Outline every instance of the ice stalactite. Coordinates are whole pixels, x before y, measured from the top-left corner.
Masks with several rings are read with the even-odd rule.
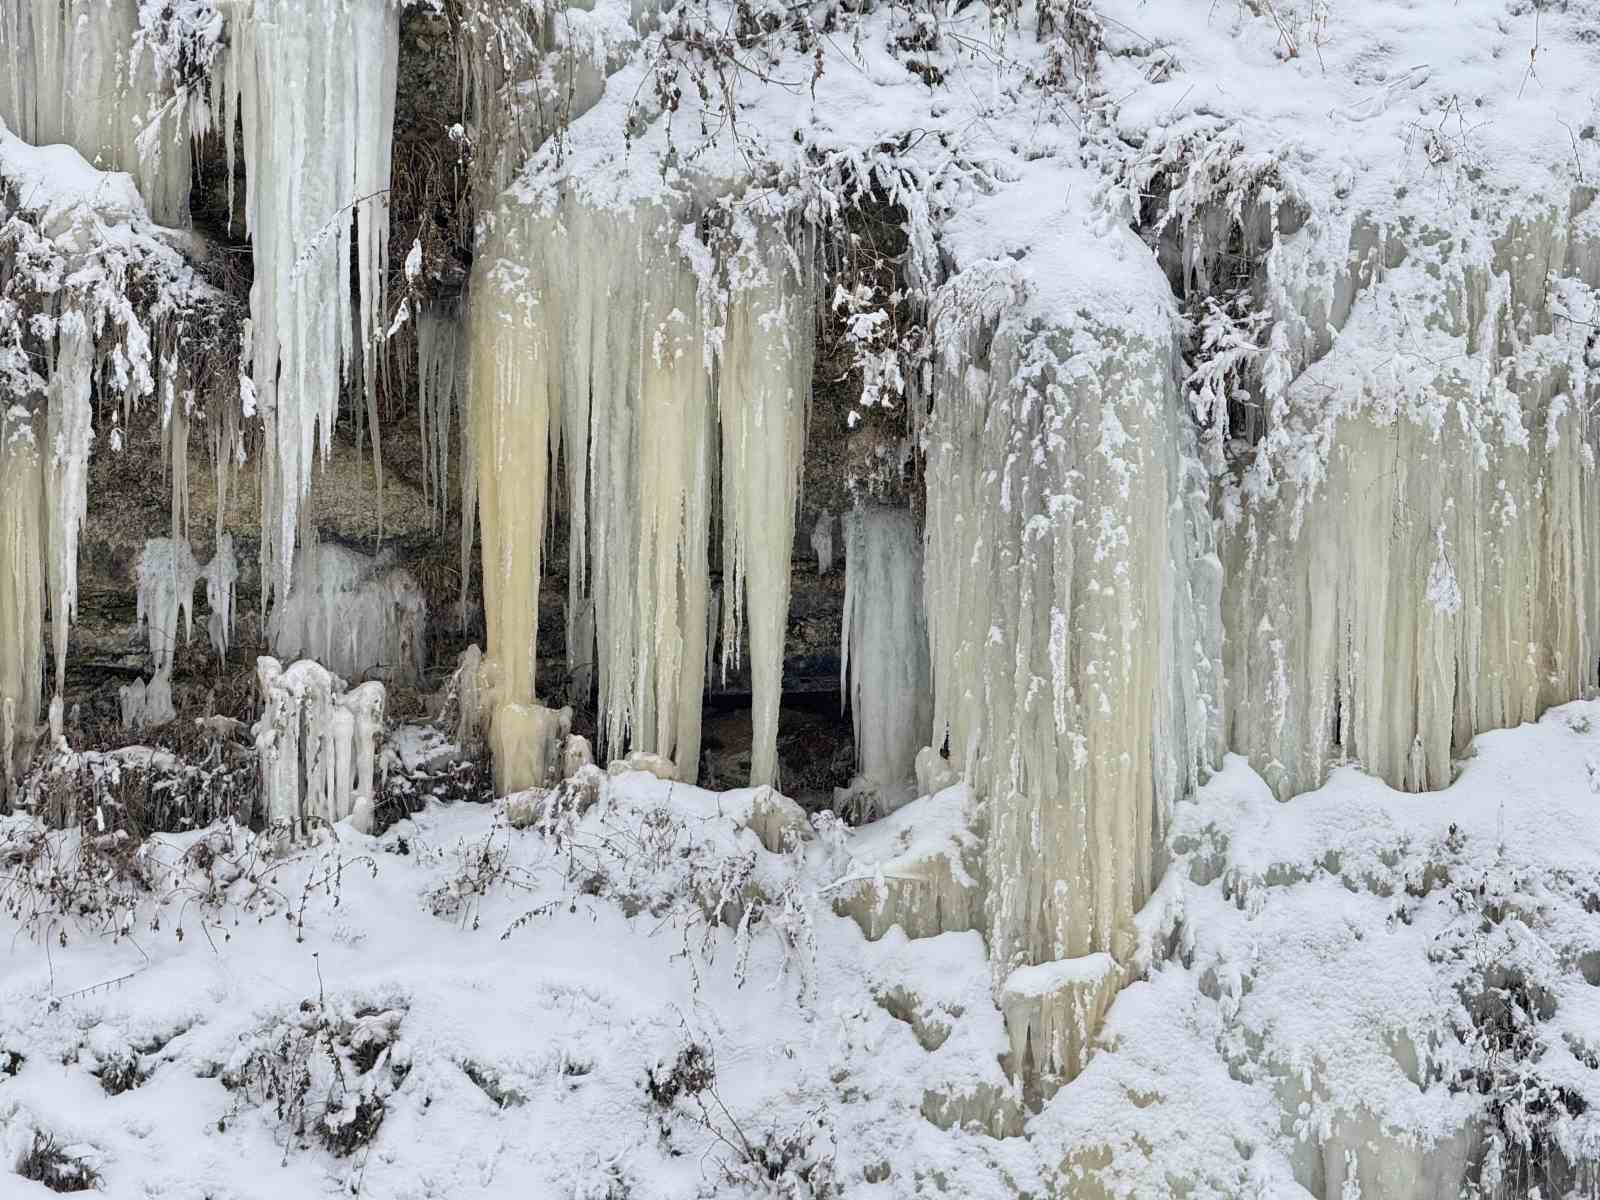
[[[139,4],[101,0],[0,0],[0,120],[32,145],[69,144],[100,169],[131,172],[152,216],[163,225],[187,227],[191,163],[188,144],[191,123],[190,108],[174,95],[173,81],[164,74],[162,57],[141,27]]]
[[[252,239],[255,275],[251,291],[253,383],[267,438],[261,489],[263,602],[289,593],[300,507],[308,495],[317,450],[329,454],[342,384],[357,367],[370,411],[376,374],[376,344],[382,333],[387,259],[388,193],[397,71],[399,8],[392,0],[223,0],[228,23],[228,48],[213,78],[213,107],[222,114],[227,161],[233,163],[236,122],[242,122],[246,183],[245,225]],[[352,257],[359,282],[357,306],[350,301]],[[382,495],[381,447],[374,446]]]
[[[543,205],[510,200],[496,215],[474,277],[470,376],[489,645],[501,705],[534,706],[539,583],[550,496],[560,463],[569,528],[568,670],[585,683],[588,662],[595,663],[604,750],[615,757],[629,747],[671,759],[684,780],[697,776],[708,637],[712,476],[720,451],[726,584],[722,602],[724,663],[736,659],[748,623],[756,698],[754,783],[772,782],[790,563],[811,370],[812,305],[803,275],[774,233],[748,229],[743,252],[720,264],[694,236],[692,221],[662,204],[608,212],[568,194]]]
[[[395,565],[386,553],[373,558],[353,549],[312,539],[298,549],[294,586],[278,603],[268,622],[268,640],[276,654],[284,659],[311,657],[347,678],[381,677],[392,682],[413,683],[419,679],[426,662],[428,612],[425,598],[411,573]]]
[[[97,357],[94,335],[83,312],[71,309],[59,318],[47,400],[45,479],[47,502],[48,587],[50,604],[55,689],[50,704],[50,725],[53,739],[61,739],[68,635],[71,623],[76,619],[78,584],[77,544],[87,507],[88,459],[93,440],[91,392]]]
[[[1336,341],[1314,326],[1310,334],[1327,349],[1285,392],[1272,414],[1274,425],[1243,478],[1239,507],[1225,532],[1229,745],[1247,755],[1282,798],[1315,787],[1337,761],[1354,760],[1395,787],[1427,791],[1450,783],[1453,760],[1478,732],[1534,720],[1550,705],[1574,699],[1595,683],[1600,613],[1600,528],[1592,518],[1600,499],[1594,475],[1596,368],[1589,327],[1569,318],[1600,312],[1600,228],[1585,204],[1518,218],[1494,241],[1366,229],[1352,242],[1350,275],[1365,270],[1353,303],[1346,299]],[[1375,345],[1404,347],[1399,353],[1374,354]]]
[[[846,587],[841,635],[841,689],[851,708],[859,776],[852,788],[862,788],[868,797],[865,815],[882,816],[913,797],[917,753],[927,739],[932,720],[927,631],[923,598],[922,539],[910,509],[871,504],[846,514]]]
[[[777,783],[777,732],[795,524],[811,401],[811,378],[814,356],[814,282],[810,263],[770,228],[739,229],[741,248],[727,265],[729,280],[718,376],[718,404],[722,427],[723,560],[724,577],[723,670],[740,652],[742,628],[748,632],[753,706],[752,787]]]
[[[225,659],[232,640],[236,607],[236,591],[239,572],[232,534],[223,534],[218,537],[216,553],[204,572],[207,594],[209,639],[220,658]]]
[[[419,429],[422,444],[424,495],[442,525],[449,506],[451,424],[461,425],[458,441],[463,460],[467,457],[465,448],[467,340],[459,314],[429,307],[417,318]]]
[[[120,689],[122,723],[131,729],[164,724],[175,717],[171,686],[181,615],[186,642],[192,633],[194,588],[203,580],[207,588],[209,640],[219,656],[225,654],[232,631],[233,595],[237,569],[231,536],[224,536],[211,563],[200,566],[187,539],[157,538],[147,540],[137,566],[137,620],[145,626],[155,672],[148,682],[141,680]]]
[[[1170,320],[1154,297],[1113,325],[1095,305],[1060,311],[1055,329],[1030,324],[1021,284],[1005,261],[977,263],[945,285],[935,310],[941,354],[927,429],[926,589],[934,696],[934,748],[948,736],[950,757],[988,805],[987,860],[991,957],[998,985],[1015,969],[1106,952],[1126,963],[1136,944],[1134,917],[1159,878],[1169,808],[1216,756],[1217,567],[1203,492],[1187,467]],[[1065,1073],[1072,1063],[1039,1061],[1040,1072]]]
[[[19,405],[0,407],[0,807],[9,804],[18,772],[31,756],[37,724],[43,662],[45,601],[44,556],[43,456],[39,448],[38,421]]]
[[[824,509],[820,514],[812,530],[811,537],[811,544],[817,559],[819,575],[826,575],[832,570],[834,551],[833,526],[833,514]]]
[[[697,767],[709,572],[708,543],[714,416],[694,274],[672,247],[678,225],[664,209],[626,218],[571,204],[556,217],[503,210],[473,289],[472,392],[490,660],[497,665],[502,706],[534,707],[539,584],[552,460],[563,454],[571,534],[569,658],[574,665],[597,663],[604,742],[613,755],[629,744],[674,758],[692,779]]]
[[[263,804],[267,822],[300,837],[318,824],[332,825],[349,817],[359,831],[370,831],[377,788],[377,740],[384,726],[385,690],[380,682],[368,682],[346,692],[344,681],[314,661],[302,660],[286,668],[275,658],[264,656],[257,659],[257,678],[264,711],[253,729],[261,766]]]

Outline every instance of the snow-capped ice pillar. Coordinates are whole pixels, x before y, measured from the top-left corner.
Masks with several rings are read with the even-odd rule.
[[[101,169],[131,172],[152,216],[163,225],[187,227],[191,162],[188,145],[190,108],[174,97],[173,80],[163,78],[161,57],[150,43],[151,29],[141,38],[141,6],[134,0],[0,0],[0,120],[26,141],[35,145],[68,144]],[[209,29],[209,22],[197,20],[195,30]]]
[[[38,422],[19,406],[0,407],[0,803],[8,802],[16,771],[32,748],[38,716],[43,660],[45,524],[43,498],[43,458],[38,445]]]
[[[941,354],[927,430],[926,590],[934,695],[934,746],[948,737],[951,758],[987,802],[991,956],[998,983],[1014,968],[1108,952],[1125,962],[1135,943],[1133,919],[1159,877],[1161,843],[1171,805],[1217,752],[1207,692],[1214,687],[1217,579],[1203,492],[1187,475],[1171,318],[1154,298],[1108,311],[1098,304],[1053,311],[1053,329],[1033,318],[1009,261],[978,263],[946,285],[935,309]]]
[[[923,597],[922,542],[913,514],[905,508],[869,504],[845,515],[846,587],[841,634],[841,689],[847,693],[851,707],[859,775],[876,788],[882,815],[909,800],[914,793],[915,759],[928,734],[931,718],[927,632]]]
[[[342,383],[358,359],[369,406],[375,374],[375,344],[382,331],[387,255],[388,197],[400,11],[393,0],[225,0],[229,47],[215,79],[230,165],[236,120],[242,121],[246,179],[246,226],[252,238],[255,269],[250,305],[253,328],[252,378],[268,441],[261,486],[263,593],[288,593],[300,506],[309,492],[316,446],[329,453]],[[353,309],[349,284],[353,256],[359,280],[359,307]]]
[[[739,654],[741,627],[748,627],[753,707],[751,786],[775,784],[777,771],[776,743],[795,526],[811,400],[815,306],[810,265],[774,230],[753,226],[743,232],[743,248],[728,265],[728,296],[718,384],[718,403],[722,426],[723,566],[728,583],[724,594],[723,667]]]
[[[1369,278],[1328,351],[1288,389],[1241,492],[1241,515],[1225,527],[1228,739],[1284,797],[1318,786],[1336,761],[1353,760],[1399,789],[1437,789],[1451,782],[1452,761],[1478,732],[1534,720],[1546,707],[1575,698],[1596,681],[1600,607],[1600,486],[1595,479],[1597,367],[1590,326],[1567,318],[1600,311],[1600,225],[1577,197],[1569,210],[1520,216],[1492,243],[1443,230],[1385,234],[1368,257],[1389,266]]]

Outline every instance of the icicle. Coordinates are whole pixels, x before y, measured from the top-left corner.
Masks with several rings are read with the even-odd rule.
[[[846,587],[841,636],[841,700],[847,694],[852,714],[858,769],[877,801],[872,811],[859,815],[880,818],[913,797],[917,755],[931,727],[927,634],[922,595],[922,548],[914,517],[909,510],[876,505],[846,515]]]
[[[371,558],[347,547],[317,541],[314,536],[297,550],[294,586],[274,610],[268,622],[268,641],[279,658],[311,657],[350,679],[377,675],[396,682],[412,683],[419,679],[426,663],[427,605],[411,573],[393,566],[386,555]]]
[[[202,568],[186,539],[157,538],[146,541],[136,568],[136,620],[145,626],[155,672],[148,682],[140,680],[121,689],[122,721],[126,728],[145,728],[169,722],[177,715],[172,701],[171,678],[176,652],[179,617],[183,617],[185,642],[192,636],[194,587],[203,579],[206,583],[209,614],[208,631],[210,641],[220,655],[224,654],[231,634],[237,569],[231,536],[225,535],[212,561]]]
[[[163,225],[187,228],[191,162],[188,144],[191,111],[173,97],[173,80],[163,77],[163,64],[152,47],[136,44],[140,30],[140,5],[102,0],[0,0],[0,120],[32,145],[68,144],[101,169],[131,172],[152,215]]]
[[[49,385],[46,443],[48,447],[45,481],[48,503],[49,587],[54,665],[54,694],[52,698],[52,735],[57,741],[62,736],[58,716],[64,690],[69,627],[77,615],[77,543],[87,506],[88,459],[93,440],[91,390],[95,359],[94,339],[83,315],[75,310],[62,314],[58,327],[58,342]]]
[[[300,507],[309,492],[316,446],[324,457],[330,452],[341,381],[358,365],[370,420],[387,264],[387,212],[399,14],[391,0],[252,0],[228,0],[229,38],[223,73],[230,134],[235,106],[242,117],[246,166],[246,227],[252,238],[256,271],[251,293],[254,386],[268,444],[262,471],[263,601],[289,593]],[[351,208],[355,216],[360,308],[353,314],[349,297]],[[381,500],[381,457],[374,432]],[[304,119],[314,108],[322,119]]]
[[[142,697],[123,689],[124,724],[136,728],[164,724],[176,716],[171,697],[171,674],[176,653],[179,616],[183,616],[186,641],[192,632],[193,590],[203,575],[187,541],[159,537],[146,542],[137,567],[137,620],[147,627],[148,644],[154,663],[154,677],[141,689]]]
[[[238,569],[232,534],[223,534],[218,541],[216,553],[204,573],[206,583],[209,614],[208,631],[210,642],[220,659],[225,660],[233,632]]]
[[[722,428],[722,466],[724,513],[724,571],[728,580],[723,627],[724,668],[738,654],[742,627],[748,623],[753,699],[752,787],[776,783],[776,747],[795,522],[811,396],[815,306],[805,268],[792,262],[788,247],[772,232],[751,230],[745,254],[729,268],[736,277],[730,290],[718,388]]]
[[[825,576],[831,571],[833,563],[833,514],[823,509],[813,528],[811,535],[811,544],[817,559],[819,576]]]
[[[43,498],[43,461],[35,431],[37,420],[18,405],[0,408],[0,806],[9,804],[17,775],[32,752],[38,720],[43,664],[45,525]]]
[[[420,314],[417,323],[418,362],[419,428],[422,446],[424,495],[440,526],[447,515],[451,426],[459,411],[463,448],[465,443],[466,341],[459,315],[430,309]]]

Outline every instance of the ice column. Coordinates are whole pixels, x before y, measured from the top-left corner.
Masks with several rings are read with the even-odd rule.
[[[1225,526],[1228,738],[1284,797],[1319,785],[1335,762],[1352,759],[1399,789],[1437,789],[1451,782],[1452,761],[1478,732],[1536,719],[1547,706],[1573,699],[1595,683],[1600,593],[1600,496],[1594,474],[1596,378],[1589,326],[1553,315],[1600,312],[1600,234],[1580,195],[1569,209],[1518,219],[1493,242],[1419,230],[1406,240],[1388,233],[1369,257],[1388,266],[1368,279],[1327,352],[1289,388],[1242,490],[1240,516]],[[1402,349],[1375,357],[1374,344]]]
[[[950,758],[988,803],[987,874],[990,885],[990,946],[997,984],[1014,968],[1109,952],[1124,962],[1134,945],[1133,918],[1158,879],[1169,806],[1218,752],[1212,710],[1218,653],[1217,571],[1203,493],[1186,471],[1183,417],[1177,403],[1171,327],[1158,310],[1113,324],[1096,308],[1058,313],[1056,330],[1030,322],[999,265],[957,277],[938,298],[939,361],[927,442],[926,590],[934,697],[934,747],[948,735]]]
[[[399,7],[390,0],[226,0],[229,47],[214,82],[231,164],[236,119],[242,121],[246,177],[246,226],[252,238],[255,268],[250,305],[253,327],[253,381],[266,430],[267,447],[261,488],[263,591],[281,597],[289,591],[300,504],[309,492],[315,447],[329,453],[341,386],[358,361],[370,409],[375,372],[375,344],[383,329],[389,175],[398,52]],[[353,308],[349,284],[353,256],[357,267],[359,308]]]
[[[383,728],[385,697],[383,684],[371,681],[345,693],[343,681],[316,662],[304,659],[286,668],[277,659],[265,656],[257,659],[257,676],[264,712],[253,728],[261,765],[263,801],[268,822],[300,835],[317,823],[332,825],[350,816],[359,829],[370,830],[376,791],[376,740]]]
[[[776,743],[795,525],[809,416],[814,348],[814,305],[810,265],[771,229],[750,228],[743,231],[743,248],[727,266],[730,279],[717,399],[722,425],[723,557],[724,578],[723,670],[739,654],[742,628],[748,628],[753,700],[752,787],[777,783]]]
[[[24,765],[32,750],[37,722],[43,664],[45,586],[43,574],[45,525],[42,481],[43,465],[36,432],[37,423],[21,406],[0,407],[0,806],[9,802],[17,770]]]
[[[849,697],[860,779],[876,793],[875,815],[883,815],[909,800],[914,792],[916,755],[928,736],[931,720],[927,631],[923,598],[922,543],[913,514],[906,508],[871,505],[846,514],[846,588],[841,636],[841,688]]]

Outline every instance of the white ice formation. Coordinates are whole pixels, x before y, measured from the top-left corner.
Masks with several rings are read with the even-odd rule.
[[[246,184],[245,225],[252,240],[255,269],[251,305],[254,403],[266,429],[261,494],[263,604],[290,591],[300,507],[309,493],[316,456],[329,454],[342,386],[358,370],[377,462],[381,512],[382,468],[374,411],[378,345],[385,328],[389,185],[398,56],[399,5],[390,0],[219,0],[227,25],[226,48],[212,76],[212,107],[219,115],[231,175],[237,126],[241,131]],[[349,283],[354,260],[360,302],[353,304]]]
[[[153,678],[124,686],[120,694],[123,725],[132,730],[163,724],[176,716],[171,693],[171,677],[177,646],[179,618],[183,620],[185,642],[192,634],[194,588],[204,580],[209,611],[208,638],[219,657],[225,657],[233,627],[234,594],[238,573],[231,535],[224,535],[212,560],[202,568],[186,540],[159,537],[147,541],[137,565],[137,621],[147,627],[147,640],[154,666]]]
[[[841,636],[841,691],[851,710],[860,779],[869,785],[877,800],[871,815],[881,816],[913,797],[918,752],[929,733],[931,718],[927,625],[924,617],[921,533],[910,509],[871,504],[846,514],[846,585]]]
[[[950,758],[989,802],[990,945],[999,980],[1015,968],[1102,952],[1124,959],[1135,941],[1133,918],[1156,884],[1169,809],[1216,752],[1209,696],[1217,672],[1216,572],[1203,496],[1184,471],[1184,426],[1172,372],[1175,333],[1148,264],[1130,313],[1111,325],[1107,310],[1082,293],[1055,329],[1030,329],[1026,278],[1008,263],[982,262],[955,277],[942,294],[946,355],[937,373],[929,436],[926,582],[936,745],[947,736]],[[1103,254],[1136,263],[1140,249],[1130,235],[1113,237]]]
[[[1569,315],[1594,311],[1600,278],[1600,220],[1589,188],[1545,210],[1533,209],[1491,240],[1462,241],[1442,227],[1383,228],[1358,220],[1347,231],[1349,268],[1321,286],[1295,284],[1328,249],[1306,233],[1289,239],[1275,264],[1290,343],[1307,365],[1279,398],[1272,417],[1286,433],[1268,435],[1223,538],[1229,737],[1284,797],[1318,786],[1338,761],[1355,760],[1396,787],[1417,791],[1443,788],[1474,733],[1528,721],[1596,684],[1600,623],[1600,487],[1595,480],[1593,331]],[[1385,365],[1374,360],[1371,346],[1399,343],[1407,353]]]
[[[274,608],[268,622],[268,640],[275,654],[283,659],[312,658],[348,679],[380,678],[393,683],[416,683],[426,662],[428,608],[424,597],[411,572],[395,565],[387,550],[374,558],[347,547],[313,538],[303,543],[297,552],[293,586]]]
[[[832,570],[834,553],[833,525],[834,517],[830,511],[823,510],[819,515],[811,533],[811,545],[817,558],[819,575],[826,575]]]
[[[383,730],[386,697],[383,684],[372,680],[346,691],[344,681],[314,661],[304,659],[285,668],[278,659],[266,656],[257,659],[257,679],[264,712],[252,729],[260,759],[265,821],[298,837],[321,825],[332,825],[349,817],[358,831],[370,831],[377,794],[377,740]]]
[[[32,420],[25,409],[9,405],[0,410],[0,802],[9,802],[18,771],[31,756],[37,723],[43,662],[45,602],[43,531],[42,455]]]
[[[0,121],[33,146],[64,144],[76,148],[88,162],[103,170],[130,172],[152,216],[163,225],[187,227],[191,164],[188,143],[194,124],[189,98],[172,72],[168,45],[144,21],[140,4],[99,0],[0,0]],[[191,45],[207,53],[220,35],[220,21],[206,21],[190,33]]]
[[[424,495],[441,526],[449,507],[452,426],[458,426],[457,444],[461,449],[458,472],[468,467],[471,457],[464,452],[470,441],[465,424],[469,416],[466,394],[467,345],[466,332],[459,312],[429,307],[417,317],[418,363],[418,417],[422,446]],[[476,499],[463,486],[463,515],[469,503]],[[470,548],[471,536],[464,535],[464,555]]]

